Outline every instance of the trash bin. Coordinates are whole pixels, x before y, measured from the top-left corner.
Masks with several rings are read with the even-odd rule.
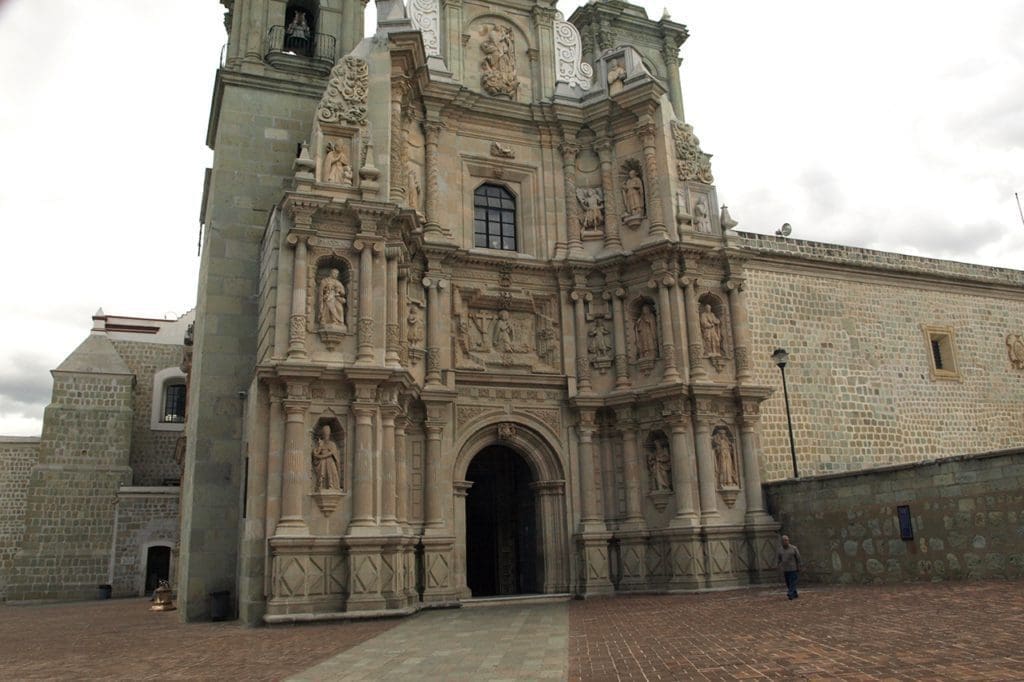
[[[221,621],[228,620],[230,616],[230,591],[226,590],[209,593],[211,621]]]
[[[110,599],[112,595],[112,585],[108,584],[101,584],[97,586],[97,599],[103,600]]]

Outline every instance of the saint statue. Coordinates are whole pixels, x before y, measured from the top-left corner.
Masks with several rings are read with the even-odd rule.
[[[577,191],[577,197],[580,204],[583,209],[583,214],[581,218],[582,228],[585,230],[602,230],[604,223],[604,203],[602,190],[597,188],[579,188]]]
[[[514,35],[510,27],[497,25],[484,26],[482,33],[487,37],[479,46],[485,57],[480,66],[482,87],[488,94],[515,97],[520,83],[517,74]]]
[[[320,432],[314,439],[314,447],[312,453],[312,461],[314,477],[314,490],[319,491],[340,489],[340,456],[338,448],[331,436],[331,427],[326,424],[321,427]]]
[[[596,360],[605,360],[609,358],[611,354],[611,347],[609,341],[610,334],[602,320],[598,319],[595,324],[595,328],[589,331],[590,342],[589,351]]]
[[[739,480],[735,452],[732,441],[727,431],[723,428],[715,429],[712,439],[712,445],[716,456],[718,473],[718,482],[720,487],[731,487],[739,485]]]
[[[414,210],[419,210],[421,188],[418,169],[411,161],[406,168],[406,195],[407,205]]]
[[[657,352],[657,343],[656,318],[652,308],[649,304],[644,304],[641,313],[634,324],[634,328],[636,340],[637,354],[637,359],[655,359]]]
[[[330,142],[327,146],[328,152],[324,162],[326,170],[325,176],[326,181],[330,183],[341,184],[352,184],[352,171],[347,154],[344,150],[343,145],[339,142]]]
[[[494,349],[499,352],[506,353],[515,352],[515,327],[512,321],[508,310],[499,310],[498,317],[495,322],[492,334],[492,341]]]
[[[327,276],[322,279],[320,283],[318,297],[320,322],[322,326],[345,326],[345,319],[346,291],[339,278],[340,271],[336,268],[332,268]]]
[[[644,197],[644,189],[643,182],[638,173],[635,169],[630,169],[623,188],[624,202],[627,216],[643,216],[645,204]]]
[[[648,453],[647,462],[653,491],[665,491],[672,490],[671,481],[671,456],[667,444],[660,439],[654,441],[654,451]]]
[[[285,33],[288,40],[289,46],[304,46],[310,37],[310,29],[306,17],[306,13],[300,10],[296,11],[291,22],[286,28]],[[303,41],[301,44],[294,41]]]
[[[694,222],[699,232],[711,233],[711,225],[708,206],[704,197],[698,197],[694,206]]]
[[[422,347],[422,343],[424,339],[424,330],[423,323],[420,311],[418,305],[410,305],[406,322],[407,324],[407,339],[410,346],[418,348]]]
[[[718,356],[722,355],[722,342],[721,321],[708,303],[702,306],[699,318],[705,354],[709,356]]]
[[[617,59],[613,59],[609,64],[607,79],[609,91],[609,95],[614,95],[623,89],[626,76],[626,70],[621,61]]]

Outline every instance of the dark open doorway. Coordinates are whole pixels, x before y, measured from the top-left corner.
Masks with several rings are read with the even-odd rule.
[[[171,547],[165,546],[152,546],[147,549],[145,593],[150,595],[159,585],[159,581],[164,580],[169,580],[170,560]]]
[[[538,591],[538,572],[537,517],[533,492],[530,487],[532,476],[527,463],[513,450],[500,446],[491,446],[478,453],[468,468],[466,479],[473,482],[466,501],[467,555],[467,583],[474,597],[534,593]]]

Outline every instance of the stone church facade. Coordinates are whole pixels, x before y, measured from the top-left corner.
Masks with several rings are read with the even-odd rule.
[[[677,65],[686,27],[617,0],[587,4],[566,21],[546,0],[378,2],[378,32],[363,40],[360,1],[235,0],[225,3],[230,37],[215,88],[208,141],[216,152],[202,211],[206,230],[198,305],[183,487],[179,602],[186,619],[204,618],[210,591],[233,590],[241,618],[253,624],[413,609],[487,595],[682,590],[756,583],[772,575],[777,525],[765,510],[760,481],[788,476],[789,448],[773,348],[788,345],[804,381],[793,412],[805,475],[1007,446],[1022,440],[1020,369],[1013,340],[1024,316],[1023,274],[742,233],[717,197],[710,161],[684,117]],[[968,338],[987,364],[980,373],[959,347]]]

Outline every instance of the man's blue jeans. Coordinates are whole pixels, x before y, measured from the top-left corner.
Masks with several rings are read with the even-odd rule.
[[[799,571],[785,571],[784,576],[787,588],[789,599],[793,599],[798,597],[797,586]]]

